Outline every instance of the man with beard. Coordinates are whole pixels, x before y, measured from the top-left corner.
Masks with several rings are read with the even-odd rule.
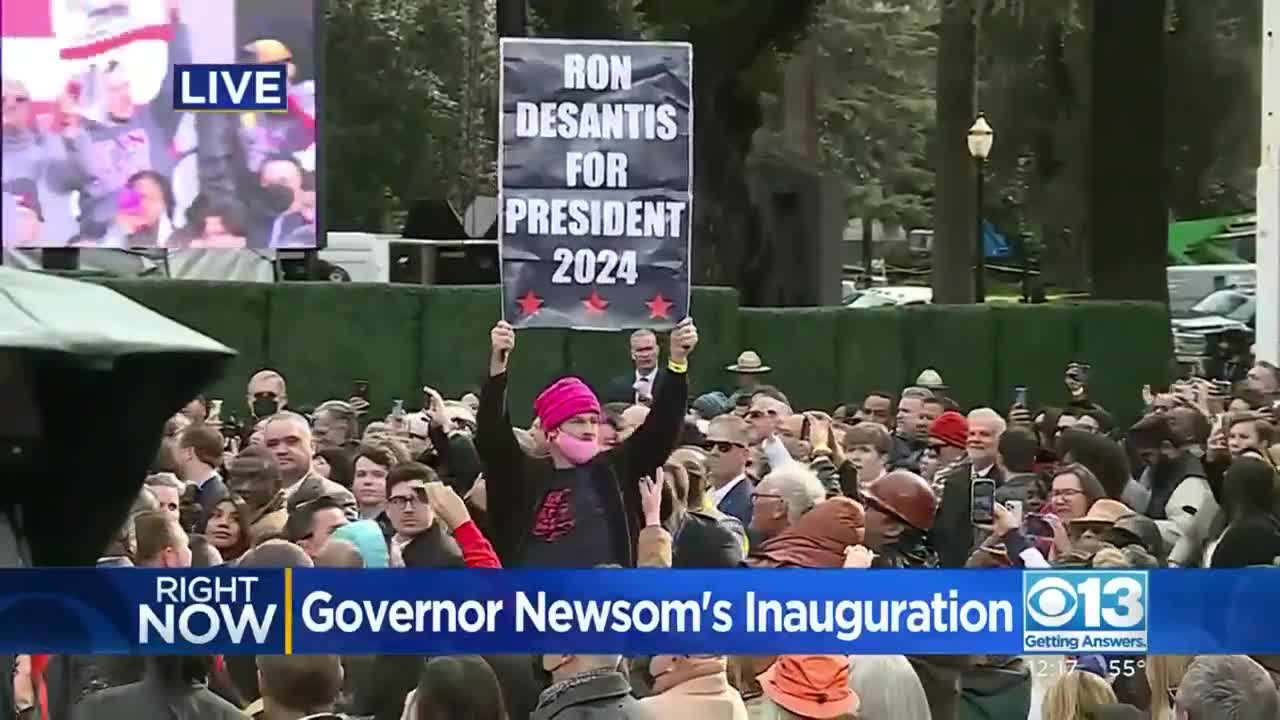
[[[966,446],[967,460],[935,480],[935,485],[941,485],[942,489],[937,520],[932,534],[933,544],[939,553],[943,568],[963,568],[969,556],[985,535],[974,527],[971,519],[972,489],[976,480],[987,479],[993,481],[997,490],[1004,485],[1005,475],[998,463],[999,440],[1006,428],[1006,423],[1000,415],[988,408],[978,408],[969,413]]]
[[[876,553],[873,568],[920,569],[939,567],[939,557],[929,543],[927,534],[932,529],[937,508],[937,501],[929,484],[922,478],[910,472],[898,470],[882,476],[867,487],[862,498],[866,513],[864,545]],[[958,716],[962,671],[972,665],[969,656],[907,656],[925,689],[933,719],[952,719]]]
[[[1201,462],[1194,451],[1197,446],[1194,427],[1206,424],[1196,411],[1184,408],[1176,408],[1168,413],[1148,416],[1139,421],[1129,432],[1129,442],[1145,466],[1138,482],[1146,492],[1145,507],[1136,508],[1157,522],[1166,547],[1171,547],[1168,562],[1170,566],[1198,566],[1210,525],[1219,510]]]

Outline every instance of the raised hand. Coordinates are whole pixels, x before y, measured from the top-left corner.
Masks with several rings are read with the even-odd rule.
[[[504,320],[500,320],[493,328],[490,335],[491,344],[490,375],[496,376],[506,372],[510,354],[515,345],[515,332],[511,325]]]
[[[660,467],[655,474],[655,478],[644,477],[640,479],[640,487],[641,503],[646,527],[661,525],[661,512],[662,490],[664,481],[662,471]]]
[[[429,482],[425,487],[428,502],[439,518],[453,531],[471,519],[470,514],[463,499],[450,487],[441,482]]]
[[[870,550],[863,545],[847,546],[845,552],[844,568],[855,569],[865,569],[870,567],[876,555]]]
[[[673,361],[679,363],[685,363],[698,342],[698,331],[691,318],[687,317],[676,325],[670,337],[670,351],[669,358]]]

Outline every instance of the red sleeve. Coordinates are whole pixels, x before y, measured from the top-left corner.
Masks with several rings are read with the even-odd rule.
[[[473,520],[468,520],[454,531],[454,537],[462,550],[466,567],[475,568],[502,569],[502,565],[492,545],[482,533]]]

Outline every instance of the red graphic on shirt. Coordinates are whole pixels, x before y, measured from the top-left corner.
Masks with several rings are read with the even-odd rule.
[[[548,543],[556,541],[570,533],[575,526],[571,503],[572,491],[571,487],[549,491],[544,498],[542,504],[535,517],[532,534]]]

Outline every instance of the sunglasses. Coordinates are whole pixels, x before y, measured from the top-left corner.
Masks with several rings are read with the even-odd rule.
[[[734,449],[738,449],[745,448],[745,445],[735,443],[719,441],[712,441],[707,443],[706,448],[708,450],[714,450],[723,453],[727,453]]]

